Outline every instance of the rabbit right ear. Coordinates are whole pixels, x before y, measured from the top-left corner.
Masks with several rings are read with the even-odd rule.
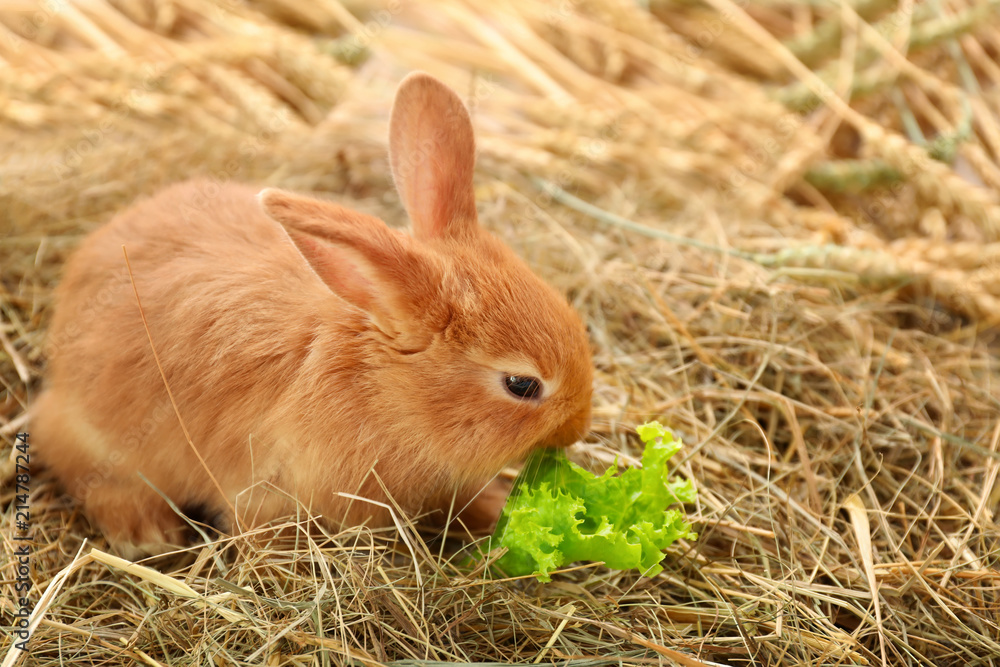
[[[416,72],[407,76],[399,86],[392,111],[390,125],[390,160],[394,181],[412,222],[415,236],[422,239],[450,237],[457,238],[475,232],[478,225],[473,185],[475,154],[474,134],[469,114],[458,96],[448,87],[428,74]]]
[[[391,229],[377,218],[327,202],[268,188],[257,195],[264,212],[282,225],[309,266],[334,293],[368,314],[379,329],[393,338],[406,338],[421,333],[414,331],[410,323],[424,319],[433,312],[441,282],[441,270],[437,263],[407,235]]]

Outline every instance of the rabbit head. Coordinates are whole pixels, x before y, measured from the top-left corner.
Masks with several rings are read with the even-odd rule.
[[[592,375],[590,348],[582,320],[559,293],[536,276],[520,258],[478,223],[473,186],[475,143],[469,114],[454,92],[429,75],[417,73],[405,78],[397,93],[390,124],[390,156],[393,178],[412,224],[412,235],[389,227],[379,219],[327,202],[268,188],[258,196],[263,211],[282,225],[310,269],[340,301],[347,303],[364,322],[363,338],[379,344],[363,347],[370,367],[380,369],[376,394],[369,399],[381,419],[420,440],[430,456],[449,469],[451,480],[469,482],[494,475],[502,466],[538,446],[569,446],[589,430]]]

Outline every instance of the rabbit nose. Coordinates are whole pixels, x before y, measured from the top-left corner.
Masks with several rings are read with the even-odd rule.
[[[584,438],[590,430],[590,410],[589,406],[584,410],[582,410],[564,422],[553,432],[541,441],[540,446],[558,448],[565,448]]]

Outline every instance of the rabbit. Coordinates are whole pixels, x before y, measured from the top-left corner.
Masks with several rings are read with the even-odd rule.
[[[224,530],[260,525],[294,513],[299,503],[328,524],[389,526],[396,510],[461,515],[471,529],[487,530],[499,515],[506,494],[493,480],[499,471],[537,447],[567,447],[589,433],[593,374],[589,341],[582,320],[568,302],[478,222],[473,186],[475,147],[471,118],[457,94],[432,76],[418,72],[405,77],[397,89],[390,120],[389,154],[392,176],[411,223],[412,234],[388,227],[382,220],[335,203],[278,189],[200,180],[176,184],[130,207],[87,237],[67,262],[57,291],[48,340],[47,381],[32,413],[32,440],[40,457],[119,553],[127,555],[156,554],[189,543],[188,523],[170,505]]]

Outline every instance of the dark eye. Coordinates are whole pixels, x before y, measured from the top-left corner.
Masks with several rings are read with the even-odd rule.
[[[517,397],[529,399],[534,397],[540,392],[541,386],[540,382],[535,378],[527,376],[519,376],[507,375],[504,379],[505,384],[509,392]]]

